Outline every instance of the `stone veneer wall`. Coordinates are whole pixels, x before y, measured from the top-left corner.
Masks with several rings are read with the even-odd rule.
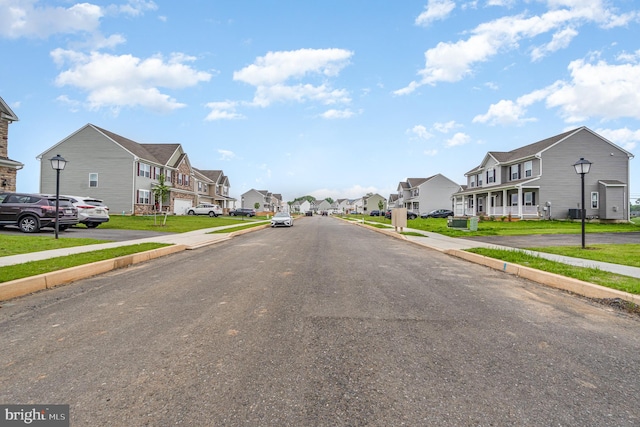
[[[0,166],[0,191],[16,192],[16,184],[17,170],[13,168]],[[9,121],[0,119],[0,159],[8,159],[8,131]],[[1,185],[6,182],[6,185]]]

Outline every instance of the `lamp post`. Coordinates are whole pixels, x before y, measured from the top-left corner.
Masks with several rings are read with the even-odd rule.
[[[66,164],[66,160],[58,154],[54,157],[50,159],[51,165],[54,170],[56,170],[56,193],[55,216],[55,239],[58,239],[59,227],[59,189],[60,171],[63,170]]]
[[[589,173],[592,163],[584,158],[580,158],[580,160],[573,165],[577,174],[581,175],[581,212],[582,234],[582,249],[585,249],[585,218],[586,214],[585,203],[585,189],[584,178],[587,173]]]

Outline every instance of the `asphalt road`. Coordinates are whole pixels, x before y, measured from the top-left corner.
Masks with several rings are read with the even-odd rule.
[[[640,322],[638,318],[520,279],[328,217],[298,219],[293,228],[265,229],[211,247],[182,253],[11,301],[0,308],[0,403],[70,403],[72,426],[552,426],[636,426],[640,424]]]

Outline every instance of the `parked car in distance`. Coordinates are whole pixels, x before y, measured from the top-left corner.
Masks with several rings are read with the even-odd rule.
[[[237,208],[237,209],[230,211],[229,214],[231,216],[245,216],[252,217],[256,215],[256,213],[255,209],[249,208]]]
[[[85,197],[64,195],[60,197],[67,198],[75,206],[78,211],[78,222],[84,224],[88,228],[96,228],[101,224],[109,221],[109,208],[104,204],[102,200],[90,197]]]
[[[305,216],[313,216],[313,212],[311,211],[306,211],[305,214]]]
[[[271,222],[271,227],[281,226],[285,226],[289,227],[293,226],[293,219],[288,212],[278,212],[272,217]]]
[[[55,228],[56,216],[56,197],[47,195],[16,193],[0,193],[0,227],[11,225],[17,226],[22,232],[29,233],[34,233],[39,232],[41,228],[48,227]],[[58,230],[63,231],[69,227],[78,223],[78,212],[69,199],[60,197],[58,200]]]
[[[186,212],[188,216],[189,215],[207,215],[211,217],[216,217],[223,214],[222,208],[218,204],[202,203],[194,207],[188,208]]]
[[[381,216],[382,214],[380,210],[372,210],[369,215],[372,216]]]
[[[407,219],[416,219],[418,216],[419,215],[414,212],[410,211],[407,211]],[[391,219],[392,215],[391,210],[387,210],[384,215],[386,219]]]
[[[427,213],[423,213],[419,216],[422,218],[446,218],[450,216],[454,216],[454,215],[453,211],[446,209],[437,209],[431,211]]]

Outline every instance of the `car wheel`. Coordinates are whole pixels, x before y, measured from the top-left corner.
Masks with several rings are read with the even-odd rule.
[[[99,224],[100,223],[88,223],[86,224],[87,228],[97,228]]]
[[[209,216],[211,217],[215,217],[216,216],[214,212],[209,212]]]
[[[235,213],[234,212],[230,212],[229,215],[231,216],[235,216]]]
[[[35,233],[39,232],[40,228],[39,220],[36,217],[29,215],[22,217],[19,221],[18,225],[21,231],[25,233]]]
[[[187,213],[187,215],[193,215],[196,213],[192,210],[189,210]]]

